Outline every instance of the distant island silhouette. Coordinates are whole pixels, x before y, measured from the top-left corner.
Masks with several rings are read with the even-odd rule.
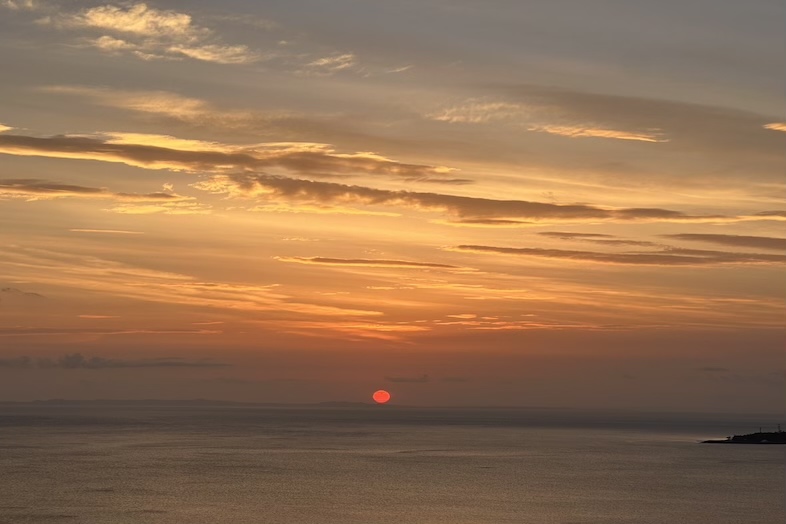
[[[772,432],[763,432],[761,431],[749,434],[729,436],[725,439],[706,440],[701,443],[722,444],[786,444],[786,431],[782,431],[779,424],[778,431]]]

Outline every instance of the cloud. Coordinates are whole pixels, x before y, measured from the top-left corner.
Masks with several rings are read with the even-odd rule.
[[[764,116],[739,110],[674,101],[574,91],[543,86],[523,85],[504,89],[507,99],[533,108],[540,113],[549,115],[548,125],[581,125],[591,127],[612,129],[634,135],[652,135],[660,139],[668,139],[669,143],[660,146],[685,150],[699,150],[720,155],[752,154],[783,165],[782,144],[780,138],[762,127],[772,121]]]
[[[473,245],[461,245],[450,249],[459,251],[536,257],[598,263],[629,265],[682,266],[714,265],[721,264],[781,264],[786,263],[786,256],[765,254],[739,253],[730,253],[711,251],[670,248],[655,252],[617,253],[609,253],[569,250],[533,248],[516,248]]]
[[[195,47],[190,47],[180,45],[167,48],[168,52],[182,55],[192,59],[223,64],[242,64],[252,62],[259,59],[258,55],[251,53],[246,45],[229,46],[213,45],[206,45]]]
[[[46,297],[38,293],[32,292],[28,292],[15,288],[9,287],[5,287],[0,289],[0,294],[9,297],[19,297],[24,298],[41,299]]]
[[[516,103],[478,99],[470,99],[460,104],[445,108],[426,115],[428,119],[450,123],[461,123],[478,124],[499,121],[515,120],[527,116],[526,107]]]
[[[426,383],[430,382],[430,377],[426,374],[422,374],[424,375],[411,377],[405,376],[396,377],[394,376],[385,376],[385,380],[390,382],[399,383]]]
[[[77,30],[106,33],[96,38],[87,40],[88,44],[104,52],[110,53],[127,52],[144,60],[168,58],[186,58],[222,64],[243,64],[258,61],[263,57],[244,45],[225,45],[211,29],[196,25],[190,15],[170,10],[158,10],[141,2],[127,7],[107,5],[85,9],[75,14],[63,13],[40,20],[41,24],[49,24],[61,29]]]
[[[162,11],[149,7],[141,2],[126,9],[117,6],[107,5],[87,9],[76,15],[67,15],[62,18],[61,23],[75,27],[88,27],[149,37],[174,38],[189,41],[196,41],[209,35],[211,31],[193,25],[191,16],[173,11]]]
[[[767,211],[756,213],[753,217],[761,217],[786,218],[786,211],[774,210],[772,211]]]
[[[465,227],[491,227],[495,228],[504,227],[522,227],[536,223],[531,221],[504,219],[461,219],[459,220],[444,221],[440,220],[435,222],[446,225]]]
[[[28,357],[16,357],[14,358],[10,358],[0,359],[0,368],[23,368],[32,367],[34,364],[33,360]]]
[[[413,208],[424,211],[434,211],[447,213],[462,219],[488,219],[581,222],[614,221],[683,222],[717,222],[756,219],[781,219],[779,215],[759,215],[753,217],[695,216],[672,210],[653,208],[608,208],[584,204],[558,204],[516,200],[501,200],[423,192],[397,191],[319,181],[287,178],[268,175],[234,174],[216,176],[208,180],[196,183],[193,187],[214,193],[247,198],[257,198],[322,205],[327,204],[378,205]]]
[[[324,317],[351,319],[381,316],[381,312],[373,310],[325,305],[282,293],[273,285],[250,285],[200,281],[188,275],[157,270],[92,256],[71,254],[60,251],[13,245],[9,245],[0,250],[0,265],[15,269],[15,278],[28,281],[33,280],[40,285],[50,285],[86,293],[112,296],[126,301],[131,300],[167,304],[200,309],[222,310],[237,315],[264,312],[273,318]],[[93,330],[92,334],[121,334],[119,330]],[[35,335],[37,330],[17,330],[13,333]],[[40,334],[51,332],[64,333],[68,330],[44,329]]]
[[[647,241],[641,241],[621,239],[615,238],[614,235],[603,234],[583,233],[559,232],[537,232],[538,235],[565,240],[579,241],[611,246],[630,246],[653,247],[659,246],[659,244]]]
[[[72,328],[35,328],[15,327],[13,328],[0,328],[0,337],[39,336],[68,335],[157,335],[165,334],[176,335],[211,335],[220,333],[220,331],[208,330],[180,330],[176,329],[162,330],[138,329],[94,329]]]
[[[4,124],[0,123],[0,133],[2,133],[6,131],[12,130],[13,128]]]
[[[537,232],[538,235],[561,239],[565,240],[584,239],[593,239],[614,238],[614,235],[605,234],[587,233],[561,232],[556,231],[554,232]]]
[[[191,98],[166,91],[140,91],[114,90],[98,87],[61,85],[38,88],[42,92],[87,97],[99,105],[127,110],[145,114],[158,115],[193,124],[197,123],[214,124],[220,121],[225,127],[232,127],[234,122],[241,122],[246,125],[249,118],[247,113],[228,111],[222,112],[201,99]],[[121,138],[124,134],[119,134],[117,138]],[[151,137],[164,135],[146,135]],[[117,143],[124,143],[121,139]]]
[[[99,357],[86,357],[79,353],[65,355],[56,360],[43,358],[39,359],[33,359],[29,357],[18,357],[10,359],[0,359],[0,368],[31,368],[48,369],[53,368],[70,370],[81,369],[97,370],[137,368],[206,368],[227,367],[231,364],[207,360],[191,360],[170,357],[147,359],[130,360]]]
[[[88,187],[36,179],[0,179],[0,199],[23,199],[27,201],[35,201],[65,198],[100,199],[111,200],[118,203],[107,211],[125,214],[149,214],[153,213],[172,214],[203,214],[211,212],[209,206],[196,202],[194,197],[189,197],[170,192],[156,192],[144,194],[136,193],[112,192],[105,188]],[[130,234],[138,234],[134,232],[111,230],[73,230],[80,232],[95,232]]]
[[[190,59],[208,63],[238,65],[262,62],[283,68],[295,74],[319,76],[328,76],[343,71],[371,74],[368,67],[360,67],[355,53],[332,51],[320,45],[317,51],[292,42],[303,40],[302,35],[282,34],[282,27],[274,22],[251,15],[219,15],[207,13],[198,17],[202,23],[217,22],[221,24],[242,24],[253,28],[256,44],[265,37],[264,49],[250,47],[241,43],[227,43],[219,32],[196,22],[192,14],[168,9],[158,9],[144,3],[121,2],[77,9],[61,1],[60,5],[52,5],[35,22],[40,27],[49,27],[76,35],[70,45],[94,48],[106,54],[131,56],[143,60],[177,60]],[[39,10],[31,0],[1,0],[0,5],[14,11]],[[372,67],[375,73],[391,72],[390,64]]]
[[[430,327],[403,323],[367,322],[350,322],[337,320],[329,321],[261,321],[257,324],[268,326],[278,332],[320,337],[335,340],[337,336],[342,340],[359,340],[372,339],[398,342],[405,340],[404,336],[431,331]]]
[[[69,229],[70,232],[84,233],[103,234],[109,234],[132,235],[141,235],[145,232],[137,231],[120,230],[104,229],[82,229],[78,228],[76,229]]]
[[[0,179],[0,198],[21,198],[29,201],[62,198],[89,198],[110,199],[118,201],[139,202],[179,202],[193,200],[193,197],[188,197],[172,193],[157,192],[144,194],[117,192],[112,192],[104,188],[99,188],[65,184],[37,179]]]
[[[786,238],[753,236],[718,234],[672,234],[668,235],[662,235],[665,237],[680,240],[703,242],[729,246],[776,250],[781,251],[786,250]]]
[[[272,204],[268,205],[257,205],[244,210],[251,212],[275,213],[316,214],[358,215],[396,217],[401,215],[392,212],[374,211],[348,207],[325,205],[313,205],[301,204],[297,205],[283,204]]]
[[[662,142],[668,142],[668,140],[660,137],[658,133],[629,132],[610,129],[599,128],[577,125],[534,125],[529,128],[530,131],[534,131],[572,138],[603,138],[649,142],[655,143]]]
[[[119,204],[105,210],[119,214],[134,215],[164,214],[167,215],[203,215],[212,213],[212,206],[192,201],[174,201],[176,202],[147,203]]]
[[[38,7],[41,2],[34,0],[3,0],[0,2],[0,6],[1,6],[14,11],[35,11]]]
[[[366,259],[345,259],[321,257],[275,257],[275,259],[284,262],[289,262],[305,264],[319,264],[324,265],[347,266],[380,267],[405,268],[436,269],[465,269],[460,267],[446,264],[428,263],[394,260]]]
[[[320,58],[312,61],[306,64],[302,72],[306,74],[326,75],[332,75],[336,73],[356,67],[357,63],[357,59],[355,55],[351,53],[344,53]]]
[[[641,241],[621,239],[582,239],[583,241],[592,243],[597,244],[611,246],[629,246],[652,247],[659,247],[661,244],[656,243],[648,241]]]
[[[602,138],[651,142],[667,142],[660,132],[648,131],[627,131],[596,126],[591,124],[573,123],[564,123],[560,124],[546,123],[545,119],[555,117],[553,108],[542,107],[535,104],[525,104],[507,101],[492,101],[481,99],[471,99],[458,105],[425,115],[430,119],[455,124],[484,124],[496,122],[525,126],[527,130],[572,138]]]
[[[147,169],[165,169],[196,172],[225,172],[231,170],[255,170],[280,168],[297,174],[318,177],[351,176],[356,175],[387,176],[402,179],[406,181],[464,183],[469,180],[445,178],[454,169],[448,167],[403,163],[369,152],[341,153],[324,144],[274,143],[243,147],[208,143],[206,150],[197,150],[195,141],[179,141],[160,135],[151,135],[166,145],[186,145],[185,149],[150,144],[151,137],[144,143],[129,143],[136,135],[114,134],[108,139],[73,136],[34,137],[21,135],[1,134],[0,139],[0,153],[25,156],[38,156],[122,163]]]
[[[503,124],[525,130],[572,138],[602,138],[653,143],[663,150],[697,152],[719,156],[738,162],[740,154],[745,154],[749,162],[766,162],[755,167],[763,167],[770,172],[782,173],[784,164],[782,137],[769,131],[785,131],[786,124],[775,122],[769,117],[739,110],[667,100],[584,92],[537,85],[494,86],[495,95],[466,100],[426,115],[427,119],[457,124]]]

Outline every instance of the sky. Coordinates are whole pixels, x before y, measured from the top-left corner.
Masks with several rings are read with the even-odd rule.
[[[43,0],[0,0],[0,400],[194,398],[263,402],[369,401],[373,390],[388,389],[397,405],[500,406],[783,412],[786,233],[786,138],[783,1],[667,0],[652,3],[621,0],[310,0],[117,3]]]

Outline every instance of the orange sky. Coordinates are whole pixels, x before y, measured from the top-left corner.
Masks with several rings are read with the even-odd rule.
[[[375,389],[388,389],[399,404],[510,405],[776,411],[783,408],[783,267],[786,262],[782,40],[783,5],[768,0],[663,2],[653,5],[607,2],[589,9],[584,2],[435,1],[422,3],[334,2],[123,3],[3,0],[0,5],[0,242],[0,400],[63,398],[209,398],[272,402],[367,400]]]

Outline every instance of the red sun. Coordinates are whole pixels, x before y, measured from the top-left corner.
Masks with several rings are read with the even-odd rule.
[[[379,390],[374,392],[372,396],[373,400],[378,404],[384,404],[388,402],[391,398],[390,393],[384,390]]]

